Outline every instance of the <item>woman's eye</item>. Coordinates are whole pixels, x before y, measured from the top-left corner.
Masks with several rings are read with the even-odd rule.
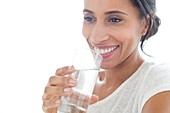
[[[85,20],[89,22],[93,22],[95,20],[91,17],[84,17],[84,21]]]
[[[110,18],[108,22],[115,22],[116,23],[122,21],[121,19],[115,18],[111,18],[111,20]]]

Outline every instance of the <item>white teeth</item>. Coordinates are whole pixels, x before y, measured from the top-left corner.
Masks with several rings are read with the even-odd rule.
[[[117,46],[112,46],[114,47],[103,49],[101,49],[94,47],[94,50],[100,54],[106,54],[113,51],[119,47]]]
[[[108,53],[109,51],[109,49],[105,49],[104,51],[106,52],[103,53]]]
[[[99,50],[100,53],[103,54],[105,53],[104,49]]]

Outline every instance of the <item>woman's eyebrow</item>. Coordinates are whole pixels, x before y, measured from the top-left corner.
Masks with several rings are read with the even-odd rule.
[[[116,10],[111,11],[105,12],[105,15],[114,14],[121,14],[129,16],[128,15],[128,14],[124,12]],[[94,14],[94,12],[88,9],[84,9],[83,12],[86,12]]]
[[[86,12],[94,14],[94,12],[90,10],[86,9],[84,9],[83,12]]]
[[[128,15],[128,14],[124,12],[116,10],[112,10],[114,11],[109,11],[105,13],[106,15],[113,14],[121,14],[129,16]]]

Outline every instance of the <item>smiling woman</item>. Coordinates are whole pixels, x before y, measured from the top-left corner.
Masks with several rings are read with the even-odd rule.
[[[166,113],[170,112],[170,64],[162,63],[158,63],[154,61],[147,60],[141,56],[138,48],[141,43],[141,49],[143,52],[143,45],[145,41],[151,38],[157,33],[160,24],[160,20],[156,13],[156,4],[155,0],[84,0],[84,8],[83,12],[84,18],[82,31],[83,35],[91,49],[99,53],[103,58],[100,68],[104,70],[99,73],[98,81],[93,92],[94,96],[92,96],[91,100],[91,104],[88,108],[86,112],[89,113],[157,113]],[[50,113],[57,112],[58,106],[62,103],[60,98],[64,95],[71,96],[73,92],[72,88],[76,87],[69,85],[69,80],[74,78],[66,75],[76,71],[74,68],[63,67],[58,69],[57,70],[54,76],[50,77],[48,84],[45,88],[43,99],[43,109],[45,113]],[[64,91],[66,86],[70,88],[69,93]],[[69,109],[71,113],[75,113],[73,109]],[[53,93],[55,89],[59,91],[54,93]],[[157,106],[161,105],[161,109]]]
[[[154,1],[155,0],[84,0],[86,1],[80,0],[75,1],[69,0],[0,0],[0,87],[1,91],[0,98],[1,112],[6,113],[23,113],[23,111],[27,113],[42,113],[42,93],[44,92],[44,88],[48,80],[54,73],[56,69],[70,64],[71,60],[72,52],[76,48],[82,47],[87,47],[86,38],[90,46],[90,47],[102,55],[104,59],[102,66],[103,70],[99,75],[100,77],[97,83],[94,92],[95,96],[91,99],[93,104],[90,105],[87,113],[111,113],[109,112],[119,113],[124,109],[126,113],[139,113],[143,108],[143,113],[160,113],[164,112],[169,113],[169,111],[164,111],[169,104],[169,94],[164,90],[169,91],[169,69],[168,65],[162,64],[158,64],[149,60],[147,62],[148,57],[141,52],[139,47],[144,62],[139,66],[142,60],[138,59],[140,62],[136,62],[126,59],[135,59],[135,54],[133,55],[135,47],[139,46],[134,44],[141,41],[137,40],[140,36],[139,32],[143,25],[145,25],[145,19],[137,18],[137,12],[140,16],[139,6]],[[169,29],[170,25],[170,17],[168,13],[170,9],[168,0],[163,1],[157,0],[157,10],[156,15],[160,16],[161,22],[159,30],[156,34],[144,42],[143,47],[144,52],[155,57],[150,57],[150,59],[157,58],[161,60],[170,62],[170,52],[168,52],[170,47]],[[49,99],[48,102],[52,103],[57,100]],[[138,91],[137,97],[132,96],[132,93],[136,93]],[[85,37],[82,37],[82,21],[83,23],[83,33]],[[118,97],[122,91],[125,95]],[[84,11],[82,14],[83,8],[83,2],[85,3]],[[128,102],[129,107],[123,107]],[[133,35],[137,37],[135,41]],[[122,67],[123,63],[127,67]],[[135,110],[137,106],[140,110]],[[134,12],[129,14],[130,10]],[[54,108],[55,110],[56,108],[57,101]],[[134,68],[138,69],[133,72]],[[135,105],[131,106],[134,101]],[[163,108],[158,110],[157,109],[157,108]],[[134,11],[133,9],[138,9]],[[141,24],[136,24],[137,22]],[[117,65],[122,63],[122,65]],[[153,109],[157,110],[156,112]]]

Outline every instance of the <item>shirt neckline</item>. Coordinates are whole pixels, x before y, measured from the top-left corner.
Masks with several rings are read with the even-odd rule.
[[[134,73],[124,82],[111,94],[105,98],[96,103],[90,105],[90,107],[96,107],[106,103],[112,98],[119,92],[120,92],[121,89],[130,81],[138,75],[137,73],[142,69],[147,62],[145,60]]]

